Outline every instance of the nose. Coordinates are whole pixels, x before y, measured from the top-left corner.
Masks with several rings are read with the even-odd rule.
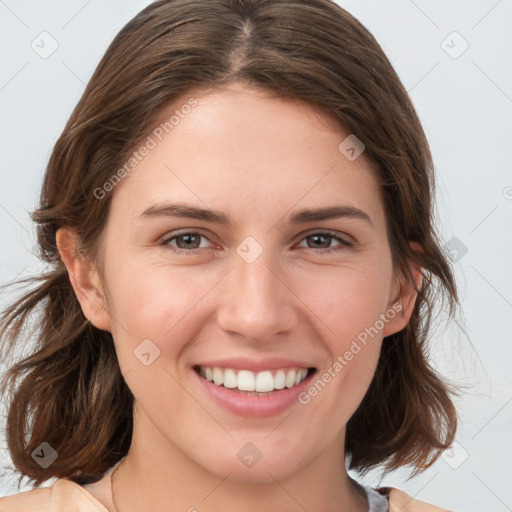
[[[254,261],[249,263],[235,253],[233,260],[233,267],[224,280],[219,301],[217,320],[220,327],[231,336],[238,335],[251,340],[256,343],[275,341],[276,335],[288,332],[296,325],[298,320],[297,309],[294,304],[298,300],[290,288],[283,271],[271,257],[269,251],[265,251]]]

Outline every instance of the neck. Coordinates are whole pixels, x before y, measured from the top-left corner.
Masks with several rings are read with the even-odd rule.
[[[353,484],[348,476],[343,462],[344,444],[344,432],[318,457],[292,474],[284,477],[266,472],[268,477],[250,481],[240,479],[235,469],[224,475],[215,475],[201,467],[162,437],[155,429],[154,435],[138,436],[134,424],[134,433],[128,454],[115,470],[112,500],[118,512],[129,512],[143,510],[161,511],[178,510],[193,512],[243,512],[278,509],[284,512],[302,512],[307,509],[322,512],[365,512],[369,509],[366,499]]]

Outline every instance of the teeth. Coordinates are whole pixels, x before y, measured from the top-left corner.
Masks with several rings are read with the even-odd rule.
[[[285,384],[287,388],[290,388],[294,386],[295,385],[295,381],[296,373],[293,371],[289,371],[286,377]]]
[[[275,389],[282,389],[285,387],[286,383],[286,375],[284,371],[282,370],[278,370],[274,378],[274,385]]]
[[[241,370],[238,374],[238,389],[245,391],[255,391],[255,378],[254,373],[246,370]]]
[[[224,373],[224,381],[223,383],[226,388],[235,388],[239,385],[238,384],[237,376],[234,370],[230,369],[226,369]]]
[[[213,371],[213,379],[215,384],[219,386],[223,384],[223,378],[224,380],[223,372],[218,368],[214,368]]]
[[[274,379],[270,371],[262,371],[257,374],[256,379],[255,390],[259,392],[267,392],[275,390]]]
[[[291,388],[297,385],[307,377],[308,370],[304,368],[288,369],[280,369],[276,371],[262,371],[257,373],[246,370],[235,370],[230,368],[224,369],[217,367],[212,368],[206,367],[200,367],[199,370],[200,375],[216,385],[232,389],[236,388],[241,391],[248,392],[265,393],[286,388]]]

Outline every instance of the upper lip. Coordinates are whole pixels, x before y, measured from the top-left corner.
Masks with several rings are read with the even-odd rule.
[[[230,368],[240,370],[247,370],[257,372],[267,370],[275,370],[287,368],[306,368],[304,369],[315,368],[311,364],[300,361],[294,359],[280,358],[275,357],[271,358],[258,359],[258,360],[240,357],[241,358],[231,358],[203,361],[194,366],[209,367]]]

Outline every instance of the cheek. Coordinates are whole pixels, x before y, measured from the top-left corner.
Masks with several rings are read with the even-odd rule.
[[[182,268],[173,269],[168,266],[141,264],[128,272],[122,269],[112,270],[109,289],[111,298],[109,305],[111,316],[117,321],[117,329],[122,336],[126,336],[126,331],[137,337],[153,337],[157,340],[163,341],[166,335],[174,329],[180,328],[187,314],[195,308],[207,294],[216,280],[212,273],[208,273]],[[132,277],[126,279],[127,274]]]
[[[133,264],[133,270],[128,271],[127,267],[122,265],[111,269],[109,276],[109,309],[112,320],[112,332],[121,369],[127,384],[138,402],[155,414],[164,414],[165,424],[172,425],[179,422],[169,411],[183,408],[183,400],[187,399],[179,382],[183,377],[181,369],[176,366],[186,345],[202,328],[203,324],[198,317],[199,305],[218,278],[201,272],[192,272],[185,267],[173,269],[169,266],[141,264]],[[191,418],[201,413],[189,404],[186,409]],[[155,390],[165,390],[165,393],[155,393]],[[165,403],[165,414],[162,407],[162,399]]]
[[[382,343],[382,331],[386,321],[390,320],[391,316],[385,317],[388,310],[389,285],[391,278],[391,264],[387,267],[372,262],[365,265],[346,265],[342,267],[327,267],[315,274],[305,273],[297,283],[301,283],[298,295],[306,297],[305,303],[318,320],[319,332],[325,333],[322,340],[328,351],[328,357],[304,400],[322,394],[322,401],[327,410],[339,410],[340,422],[345,423],[358,406],[370,384],[376,368]]]
[[[382,331],[383,324],[378,318],[388,310],[389,285],[391,278],[390,267],[369,263],[364,265],[351,265],[319,267],[316,272],[304,272],[295,279],[293,289],[298,291],[297,295],[304,298],[304,302],[313,314],[320,320],[327,338],[334,340],[330,345],[338,354],[348,348],[352,339],[365,339],[365,333],[371,332],[374,337],[376,331]]]

